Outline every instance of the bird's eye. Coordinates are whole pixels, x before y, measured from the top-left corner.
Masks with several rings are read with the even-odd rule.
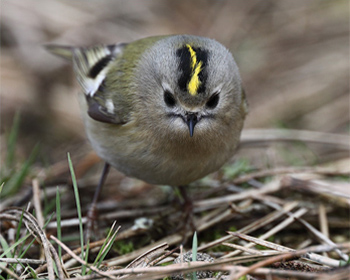
[[[216,94],[213,94],[207,102],[206,105],[206,107],[210,109],[214,109],[218,104],[219,100],[219,93],[214,93]]]
[[[176,101],[172,93],[171,93],[167,90],[165,90],[164,93],[164,100],[165,104],[169,107],[174,107],[176,103]]]

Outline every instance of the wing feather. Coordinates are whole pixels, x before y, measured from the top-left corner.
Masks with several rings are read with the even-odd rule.
[[[115,109],[113,102],[110,98],[110,94],[106,94],[104,87],[104,80],[114,60],[115,60],[123,53],[123,49],[128,44],[122,43],[121,44],[111,45],[101,45],[89,47],[76,47],[53,45],[45,45],[46,49],[52,53],[71,61],[78,81],[82,87],[84,93],[88,104],[88,115],[96,121],[119,124],[123,122],[114,109]]]

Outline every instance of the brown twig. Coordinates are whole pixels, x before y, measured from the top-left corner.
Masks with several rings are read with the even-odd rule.
[[[52,235],[49,237],[56,242],[59,245],[74,259],[83,265],[87,266],[90,269],[100,275],[106,277],[110,279],[118,279],[110,275],[106,274],[105,272],[101,271],[97,268],[92,265],[89,264],[82,259],[78,256],[63,243],[55,237]]]
[[[335,148],[347,150],[350,150],[350,137],[347,135],[336,134],[320,132],[303,130],[283,129],[247,129],[242,132],[241,140],[243,145],[251,144],[255,144],[259,142],[266,142],[270,143],[274,141],[293,141],[312,142],[321,144],[330,145]]]
[[[55,278],[54,275],[53,265],[51,257],[52,256],[55,262],[58,271],[59,279],[64,279],[64,273],[60,261],[56,252],[54,248],[51,243],[47,239],[45,234],[41,228],[38,224],[34,216],[27,211],[23,210],[19,208],[11,207],[13,208],[8,208],[0,212],[0,219],[14,220],[18,222],[22,219],[28,229],[36,238],[40,240],[42,245],[43,245],[47,264],[49,278],[50,280]]]
[[[310,252],[317,252],[330,251],[338,247],[336,247],[325,245],[318,245],[320,246],[315,246],[311,247],[301,250],[293,252],[291,252],[277,256],[275,256],[259,262],[247,268],[246,271],[241,272],[237,273],[233,270],[227,280],[238,280],[239,278],[252,272],[256,269],[265,266],[281,261],[287,261],[287,260],[295,258]]]

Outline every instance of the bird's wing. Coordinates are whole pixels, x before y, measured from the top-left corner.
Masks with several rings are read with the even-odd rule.
[[[47,45],[45,48],[54,54],[69,60],[73,63],[73,67],[78,81],[82,87],[84,93],[86,97],[88,105],[88,115],[96,121],[119,124],[124,123],[124,121],[115,110],[113,102],[110,98],[110,94],[106,94],[104,86],[104,80],[113,61],[119,57],[123,52],[123,50],[127,44],[121,43],[122,44],[110,45],[104,45],[88,47],[76,47],[53,45]]]

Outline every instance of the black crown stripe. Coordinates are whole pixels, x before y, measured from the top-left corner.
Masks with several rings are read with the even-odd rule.
[[[100,72],[104,69],[113,58],[113,56],[111,55],[107,55],[101,59],[96,63],[95,64],[90,70],[88,76],[91,78],[96,78]]]
[[[175,52],[179,59],[179,68],[181,75],[178,81],[179,88],[183,91],[187,91],[187,87],[192,77],[193,73],[191,65],[192,61],[191,58],[191,54],[187,46],[185,45]],[[198,93],[204,92],[206,87],[207,73],[206,68],[208,60],[208,51],[201,48],[198,48],[191,46],[193,50],[194,50],[196,54],[197,62],[202,62],[202,69],[198,76],[201,83],[198,89]]]

